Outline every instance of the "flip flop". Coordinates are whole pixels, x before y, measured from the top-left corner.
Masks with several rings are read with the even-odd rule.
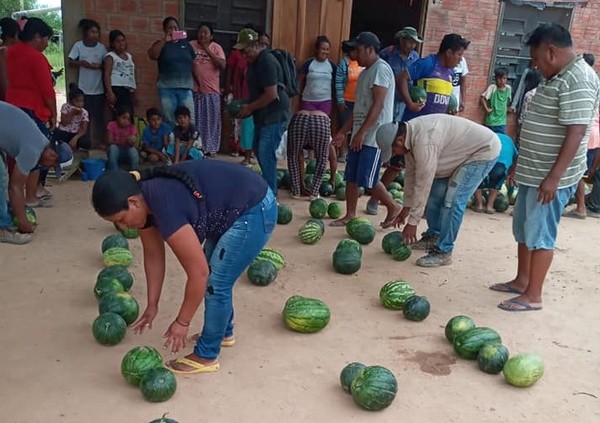
[[[387,229],[393,227],[395,222],[397,218],[400,214],[402,210],[402,208],[400,208],[397,213],[394,213],[391,217],[390,219],[385,219],[380,225],[383,229]]]
[[[562,214],[563,217],[575,218],[578,219],[583,220],[586,218],[586,214],[582,214],[576,211],[576,209],[572,209],[574,210],[571,210]]]
[[[479,207],[471,207],[472,210],[477,213],[485,213],[485,210],[483,208]]]
[[[209,365],[205,365],[185,357],[180,357],[168,363],[166,366],[176,374],[191,374],[210,373],[217,372],[220,368],[219,362]],[[183,364],[193,369],[191,370],[179,370],[172,367],[170,363]]]
[[[335,220],[329,223],[329,226],[334,227],[345,227],[349,221],[352,219],[347,220],[339,219],[340,220]]]
[[[495,214],[495,210],[493,209],[486,209],[483,211],[487,214]]]
[[[53,207],[52,201],[52,197],[45,197],[43,198],[39,198],[37,202],[31,203],[26,203],[27,206],[34,208],[49,208]]]
[[[503,302],[498,305],[498,309],[499,308],[506,311],[513,312],[538,311],[543,309],[541,306],[534,306],[523,301],[516,299],[518,298],[513,298]]]
[[[512,287],[506,283],[498,283],[490,286],[489,285],[489,289],[495,291],[505,293],[523,294],[523,292],[518,290],[517,289]]]

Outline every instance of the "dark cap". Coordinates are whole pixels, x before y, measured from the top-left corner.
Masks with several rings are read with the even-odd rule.
[[[374,33],[370,32],[360,32],[357,37],[349,41],[347,44],[349,47],[354,48],[360,45],[365,46],[369,46],[374,47],[375,50],[379,51],[381,47],[381,44],[379,39]]]

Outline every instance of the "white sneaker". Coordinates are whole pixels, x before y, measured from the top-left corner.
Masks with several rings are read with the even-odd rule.
[[[11,229],[0,229],[0,242],[10,244],[21,245],[29,243],[32,239],[32,235],[10,230]]]

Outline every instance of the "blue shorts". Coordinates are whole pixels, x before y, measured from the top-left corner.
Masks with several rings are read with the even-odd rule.
[[[489,129],[496,133],[505,134],[506,132],[506,125],[498,125],[496,126],[487,126]]]
[[[587,150],[587,168],[586,175],[589,175],[593,162],[597,153],[598,155],[600,151],[600,148],[596,148],[598,149],[593,149]]]
[[[380,160],[380,149],[373,147],[363,145],[360,151],[349,150],[346,159],[345,178],[346,182],[353,183],[360,187],[367,188],[371,188],[379,181],[379,170],[381,165]]]
[[[520,185],[513,213],[513,235],[517,243],[523,243],[527,246],[528,250],[553,250],[555,246],[559,221],[564,208],[575,193],[578,184],[575,184],[566,188],[558,189],[554,200],[550,203],[543,205],[537,199],[538,193],[536,187]]]

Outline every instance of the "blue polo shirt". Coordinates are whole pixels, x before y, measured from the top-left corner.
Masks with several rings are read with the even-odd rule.
[[[151,212],[148,224],[157,228],[165,240],[187,224],[192,225],[201,243],[206,239],[217,240],[234,224],[238,217],[259,203],[266,196],[267,186],[265,179],[246,167],[217,160],[191,160],[174,166],[186,171],[194,183],[196,188],[202,195],[201,199],[195,198],[189,188],[177,179],[160,177],[142,181],[142,195]]]
[[[164,137],[167,136],[167,137],[171,134],[171,130],[169,125],[165,123],[161,123],[160,127],[155,131],[149,126],[145,127],[142,136],[142,144],[146,145],[152,149],[159,151],[162,151],[164,144]]]

